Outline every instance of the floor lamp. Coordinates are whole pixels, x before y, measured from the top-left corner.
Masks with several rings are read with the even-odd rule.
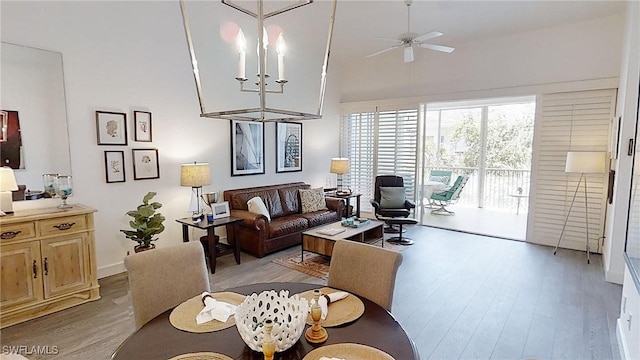
[[[587,178],[584,174],[593,173],[603,174],[605,170],[605,152],[568,152],[566,162],[565,172],[570,173],[580,173],[581,175],[575,190],[573,196],[561,233],[553,253],[555,256],[564,232],[579,189],[583,179],[584,179],[584,194],[585,216],[585,227],[587,238],[586,248],[587,258],[587,263],[590,263],[589,234],[587,195]]]

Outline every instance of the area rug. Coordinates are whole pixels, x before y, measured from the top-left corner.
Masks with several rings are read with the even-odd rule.
[[[330,257],[325,256],[309,252],[304,252],[304,257],[301,262],[301,254],[287,256],[279,258],[273,259],[272,262],[291,269],[322,279],[326,280],[328,277],[330,261]],[[385,242],[384,248],[394,250],[400,252],[404,251],[407,247],[407,246],[392,244]],[[372,245],[380,246],[380,242],[378,241]]]

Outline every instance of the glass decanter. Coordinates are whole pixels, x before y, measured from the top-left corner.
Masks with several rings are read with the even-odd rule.
[[[68,205],[66,201],[68,197],[72,194],[73,187],[72,182],[72,177],[69,175],[61,175],[57,177],[57,195],[59,195],[63,202],[58,208],[71,208],[73,205]]]
[[[57,192],[57,183],[58,175],[60,174],[44,174],[43,177],[44,190],[47,195],[48,193],[48,197],[53,198],[56,196]]]

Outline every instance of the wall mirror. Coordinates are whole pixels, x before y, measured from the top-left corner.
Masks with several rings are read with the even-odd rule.
[[[13,130],[13,154],[2,154],[1,166],[12,166],[18,184],[25,185],[29,191],[43,191],[42,175],[48,173],[71,174],[71,167],[63,70],[62,53],[2,42],[1,47],[1,83],[0,112],[19,119],[18,139],[16,143],[15,126]],[[11,138],[11,132],[7,132],[6,139]]]

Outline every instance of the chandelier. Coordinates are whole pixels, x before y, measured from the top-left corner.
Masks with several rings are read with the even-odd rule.
[[[296,99],[302,92],[307,93],[313,89],[313,85],[305,85],[302,76],[285,80],[285,58],[287,47],[283,31],[280,31],[275,42],[269,43],[269,35],[276,36],[267,32],[265,21],[287,12],[313,3],[313,0],[298,0],[281,8],[265,11],[264,0],[255,0],[256,9],[241,6],[240,2],[245,4],[254,2],[227,0],[221,0],[222,4],[226,5],[256,20],[256,64],[257,72],[255,81],[249,79],[247,68],[247,58],[252,56],[252,51],[248,52],[247,38],[241,26],[237,26],[233,42],[228,41],[228,46],[211,46],[212,35],[200,35],[201,41],[196,45],[194,38],[196,32],[206,28],[202,26],[191,27],[187,12],[187,4],[193,3],[181,0],[180,4],[187,43],[195,82],[201,117],[231,120],[267,122],[311,120],[321,118],[327,79],[327,73],[337,0],[332,0],[324,52],[318,61],[322,61],[319,71],[318,93],[313,93],[317,98],[317,106],[313,110],[292,109],[293,105],[300,103]],[[208,111],[204,100],[211,100],[212,92],[216,101],[226,104],[232,103],[237,108],[215,111]],[[229,47],[234,47],[238,55],[237,62],[233,67],[217,66],[213,62],[230,64],[229,59],[221,59],[225,51],[230,52]],[[277,65],[277,79],[270,81],[271,77],[268,72],[269,47],[274,48],[277,61],[271,61]],[[272,96],[285,96],[287,85],[294,86],[291,97],[277,100],[278,105],[270,107]],[[239,93],[233,95],[220,89],[229,87],[229,80],[239,83]],[[313,69],[310,64],[300,62],[293,67],[296,71]],[[198,62],[197,54],[217,54],[206,61]],[[191,13],[200,16],[207,12],[200,10]],[[303,50],[299,49],[296,59],[300,61]],[[213,68],[203,77],[204,67]],[[297,34],[297,29],[289,29],[288,34]],[[223,72],[222,76],[210,74],[214,72]],[[243,97],[242,93],[258,94]],[[219,16],[225,16],[222,10]],[[316,102],[312,100],[311,107]],[[307,22],[304,18],[302,24]]]

